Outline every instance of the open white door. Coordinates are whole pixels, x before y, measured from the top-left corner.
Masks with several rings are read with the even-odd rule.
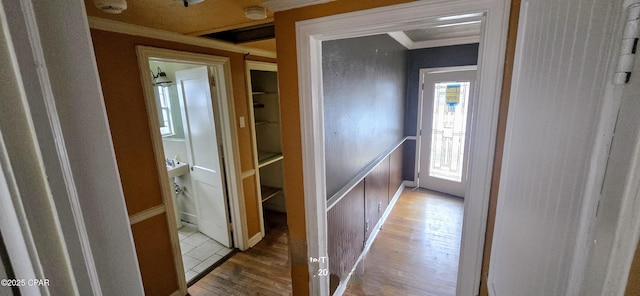
[[[465,71],[435,71],[421,71],[421,78],[423,82],[422,101],[422,114],[420,152],[419,187],[433,190],[457,196],[464,197],[466,188],[469,143],[467,139],[469,106],[473,96],[476,74],[476,70],[467,70]]]
[[[190,167],[196,208],[197,220],[199,231],[226,246],[231,248],[230,229],[228,225],[227,200],[223,181],[224,173],[221,167],[221,157],[219,153],[219,148],[214,110],[217,106],[215,83],[210,83],[210,76],[207,66],[176,72],[176,79],[181,102],[184,106],[183,118],[185,130],[185,138],[187,145],[188,162]]]

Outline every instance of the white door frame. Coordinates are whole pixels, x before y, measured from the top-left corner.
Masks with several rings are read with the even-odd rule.
[[[424,106],[424,89],[419,86],[418,95],[418,106],[417,129],[418,133],[416,143],[416,149],[415,156],[416,162],[414,175],[415,176],[415,183],[417,187],[420,187],[420,179],[419,174],[421,167],[421,162],[423,155],[421,154],[422,144],[421,146],[423,136],[421,132],[423,126]],[[446,73],[468,71],[477,71],[477,65],[472,65],[468,66],[439,67],[435,68],[426,68],[420,69],[419,76],[419,85],[424,85],[426,75],[431,74]],[[468,164],[469,162],[467,158],[469,154],[470,146],[469,140],[473,131],[470,127],[470,116],[467,114],[467,126],[464,153],[466,156],[464,160],[463,169],[468,169]],[[477,76],[476,81],[472,84],[474,85],[468,104],[468,114],[470,114],[477,102],[478,96],[474,95],[477,91]],[[466,182],[466,177],[464,177],[464,181]],[[428,134],[431,138],[431,133]]]
[[[159,121],[153,89],[152,78],[149,69],[149,59],[159,60],[170,62],[197,64],[215,68],[216,81],[225,81],[216,85],[220,88],[221,96],[216,107],[220,109],[220,127],[224,156],[225,175],[230,206],[234,245],[244,251],[248,245],[244,199],[242,195],[240,168],[239,148],[235,123],[234,101],[232,87],[230,62],[229,58],[142,46],[136,46],[147,111],[155,156],[161,183],[163,200],[166,212],[174,212],[172,198],[170,190],[168,174],[165,168],[164,150],[162,143],[162,138],[159,132]],[[186,285],[177,231],[173,219],[168,219],[170,235],[179,284],[186,291]]]
[[[303,157],[304,192],[308,257],[327,256],[326,179],[324,143],[322,76],[322,41],[379,34],[416,28],[435,22],[437,17],[468,12],[486,12],[483,20],[478,61],[478,96],[483,98],[482,103],[475,106],[471,119],[474,137],[470,139],[471,151],[469,159],[469,174],[465,204],[463,231],[458,279],[457,295],[476,295],[479,288],[494,153],[505,47],[510,0],[462,0],[442,2],[421,1],[296,22],[296,32]],[[314,265],[309,264],[310,291],[311,295],[329,295],[329,277],[313,277]]]
[[[273,72],[277,72],[277,64],[268,62],[254,61],[246,61],[245,64],[247,82],[247,92],[250,99],[250,107],[254,100],[252,93],[251,76],[251,70]],[[254,108],[251,107],[249,117],[249,126],[251,129],[252,142],[254,143],[253,148],[254,169],[250,170],[253,174],[253,176],[257,182],[260,180],[260,170],[258,158],[257,141],[255,123],[255,117]],[[260,233],[256,234],[250,242],[249,246],[253,246],[258,243],[261,239],[265,237],[266,233],[264,225],[262,195],[259,185],[256,189],[256,194],[258,202]],[[247,177],[246,173],[244,177]]]

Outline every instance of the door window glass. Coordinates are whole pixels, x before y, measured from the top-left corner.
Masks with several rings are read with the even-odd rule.
[[[429,175],[433,177],[458,182],[462,180],[465,142],[467,115],[470,82],[440,82],[434,84],[434,96],[431,149]]]

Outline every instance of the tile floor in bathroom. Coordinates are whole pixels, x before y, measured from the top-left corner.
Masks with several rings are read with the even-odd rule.
[[[233,249],[228,248],[198,231],[197,226],[183,221],[183,226],[178,231],[185,275],[187,282],[214,264],[232,251]]]

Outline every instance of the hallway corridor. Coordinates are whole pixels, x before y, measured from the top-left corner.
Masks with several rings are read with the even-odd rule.
[[[463,199],[423,189],[405,189],[364,258],[359,264],[351,278],[345,295],[436,295],[440,296],[455,295],[463,218]]]

